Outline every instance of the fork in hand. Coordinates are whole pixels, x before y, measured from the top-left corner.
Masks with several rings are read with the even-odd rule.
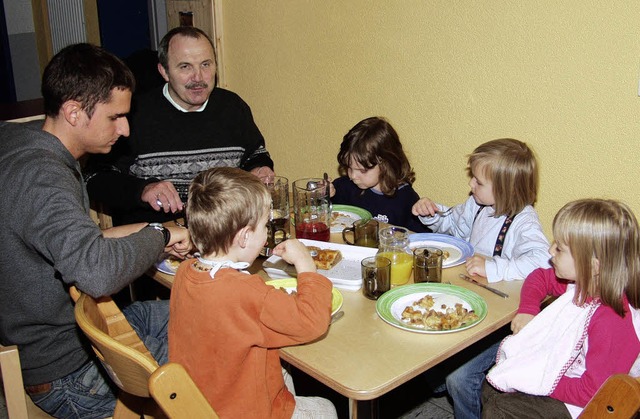
[[[445,217],[451,214],[453,210],[453,207],[451,207],[444,211],[437,211],[434,213],[442,217]]]

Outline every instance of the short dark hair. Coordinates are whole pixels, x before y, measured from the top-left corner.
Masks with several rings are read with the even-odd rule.
[[[214,44],[209,36],[202,30],[198,28],[190,26],[179,26],[172,29],[161,39],[158,49],[158,60],[165,70],[168,70],[168,53],[170,41],[174,36],[179,35],[186,37],[198,39],[198,38],[203,37],[208,41],[211,46],[214,53],[214,61],[216,58]]]
[[[366,169],[371,169],[380,164],[380,177],[379,177],[381,192],[389,196],[394,195],[398,187],[404,183],[411,184],[415,181],[415,174],[404,151],[397,133],[388,121],[381,117],[370,117],[359,122],[344,136],[337,159],[340,166],[339,170],[342,175],[346,174],[352,158]]]
[[[45,113],[49,117],[56,117],[63,103],[69,100],[75,100],[81,103],[84,110],[90,119],[97,104],[110,102],[111,93],[114,88],[133,92],[135,88],[135,78],[129,68],[116,56],[100,47],[86,43],[80,43],[67,46],[56,54],[45,68],[42,80],[42,91]]]

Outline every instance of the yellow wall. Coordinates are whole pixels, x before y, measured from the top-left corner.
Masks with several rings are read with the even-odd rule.
[[[467,195],[466,155],[483,141],[510,136],[527,142],[537,151],[541,168],[541,191],[536,205],[549,238],[554,214],[565,202],[582,197],[609,197],[624,200],[640,215],[639,173],[640,105],[638,82],[640,75],[640,2],[635,0],[617,1],[583,0],[487,1],[443,0],[222,0],[225,69],[228,87],[241,95],[250,105],[276,165],[276,172],[291,179],[320,175],[325,171],[336,176],[336,156],[343,135],[358,121],[373,114],[387,117],[397,130],[418,176],[414,188],[421,194],[450,205],[464,201]]]

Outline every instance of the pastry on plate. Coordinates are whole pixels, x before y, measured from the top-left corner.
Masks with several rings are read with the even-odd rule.
[[[314,246],[307,246],[311,254],[317,269],[328,270],[334,267],[341,260],[342,256],[341,252],[339,250],[327,249],[322,249],[318,247]]]

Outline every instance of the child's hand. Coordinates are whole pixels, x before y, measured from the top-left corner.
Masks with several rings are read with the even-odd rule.
[[[329,178],[330,182],[329,184],[330,186],[330,198],[331,198],[336,194],[336,190],[334,186],[332,181]]]
[[[534,315],[522,313],[517,313],[514,317],[511,323],[511,329],[513,334],[517,334],[523,328],[535,317]]]
[[[484,277],[488,276],[486,274],[485,263],[488,258],[480,255],[475,255],[470,258],[466,260],[465,264],[467,271],[470,275],[476,275]]]
[[[289,239],[277,245],[273,250],[273,254],[279,256],[289,263],[294,265],[298,273],[307,272],[316,272],[316,266],[306,246],[296,239]]]
[[[418,200],[412,207],[412,214],[418,216],[434,216],[439,209],[435,203],[430,199],[425,197]]]

